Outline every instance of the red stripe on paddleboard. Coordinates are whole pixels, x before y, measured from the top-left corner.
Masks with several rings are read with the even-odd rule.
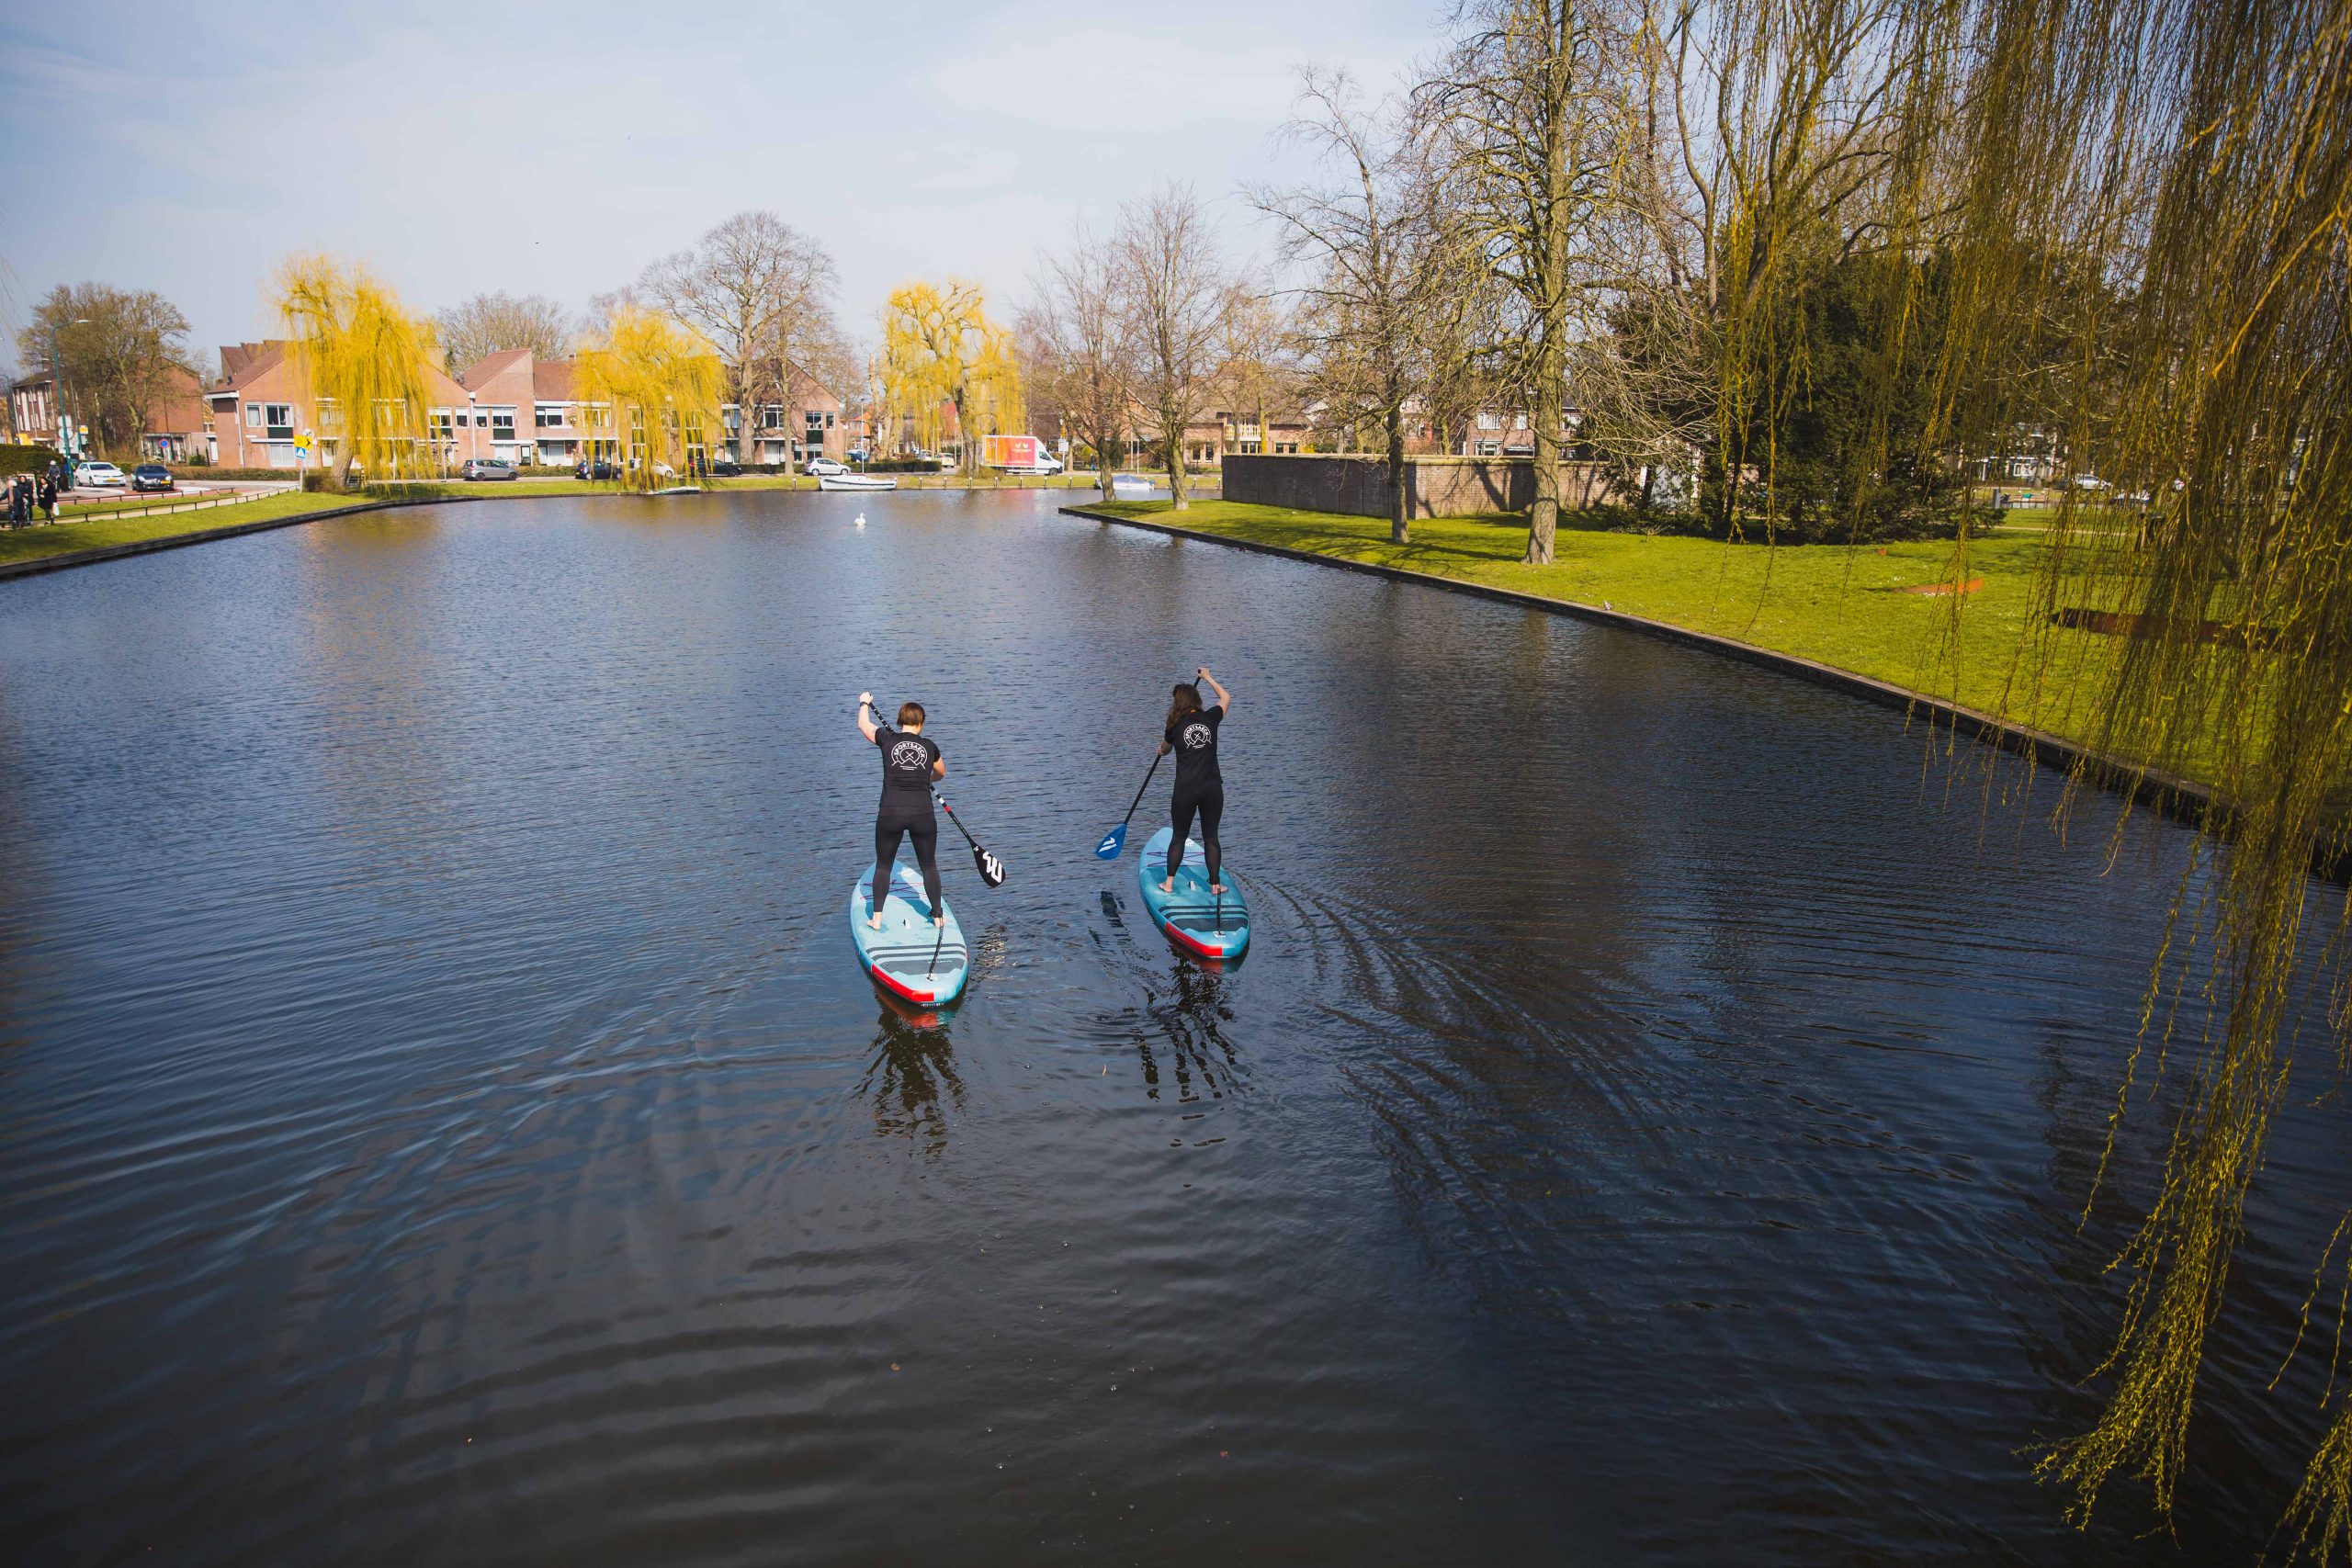
[[[1167,934],[1188,949],[1202,956],[1221,957],[1225,954],[1222,945],[1211,946],[1190,936],[1172,924],[1163,924],[1161,928]]]
[[[898,996],[910,1002],[928,1003],[935,1000],[935,993],[929,991],[918,992],[898,982],[877,964],[868,968],[869,975]]]

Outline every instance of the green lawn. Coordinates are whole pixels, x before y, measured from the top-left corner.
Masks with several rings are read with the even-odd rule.
[[[0,564],[187,534],[198,534],[254,522],[334,511],[363,503],[368,497],[291,492],[199,511],[116,517],[84,523],[66,522],[16,530],[0,530]]]
[[[1966,546],[1938,542],[1860,547],[1728,545],[1706,539],[1561,528],[1552,567],[1524,566],[1525,521],[1512,515],[1416,522],[1408,546],[1391,546],[1385,520],[1207,500],[1177,515],[1167,502],[1090,503],[1107,513],[1491,585],[1615,610],[1815,660],[2072,737],[2087,738],[2093,724],[2086,699],[2113,649],[2110,640],[2047,626],[2037,576],[2043,546],[2040,533],[1997,533]],[[1983,586],[1968,594],[1928,596],[1901,590],[1951,581],[1962,570]]]

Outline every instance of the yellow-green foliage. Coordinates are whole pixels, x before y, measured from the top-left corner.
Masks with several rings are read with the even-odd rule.
[[[659,488],[673,477],[700,472],[720,431],[726,370],[713,345],[691,329],[666,314],[625,305],[615,310],[601,338],[581,345],[575,359],[575,395],[589,410],[591,437],[600,454],[617,457],[621,483],[641,491]]]
[[[899,288],[889,296],[884,314],[884,337],[877,377],[888,415],[899,423],[901,438],[935,451],[943,436],[942,404],[953,406],[964,440],[964,467],[973,468],[983,434],[1019,430],[1023,421],[1021,388],[1011,333],[986,318],[983,293],[978,285],[952,281],[943,287],[918,281]]]
[[[438,474],[443,465],[429,427],[428,370],[440,357],[430,322],[403,311],[396,296],[362,264],[347,266],[325,256],[293,257],[279,269],[277,300],[314,411],[321,443],[332,443],[340,479],[347,480],[356,461],[369,482]]]

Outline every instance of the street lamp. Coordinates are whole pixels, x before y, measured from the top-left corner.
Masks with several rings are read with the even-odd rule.
[[[472,457],[479,461],[479,417],[477,404],[478,393],[469,389],[467,394],[469,408],[469,450]]]

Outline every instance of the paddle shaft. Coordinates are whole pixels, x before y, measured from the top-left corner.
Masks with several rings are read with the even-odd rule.
[[[1156,773],[1157,765],[1162,754],[1156,750],[1145,780],[1139,788],[1127,814],[1123,818],[1122,829],[1130,823],[1133,816]]]

